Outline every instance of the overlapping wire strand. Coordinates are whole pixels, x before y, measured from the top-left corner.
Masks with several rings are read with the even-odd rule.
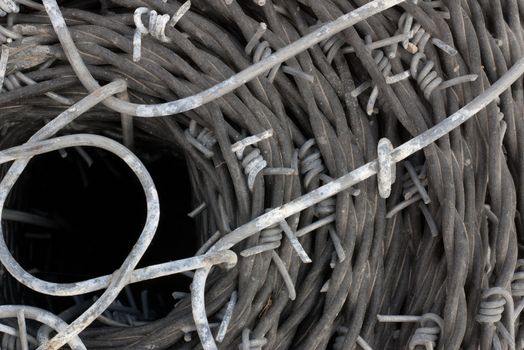
[[[4,270],[24,285],[44,294],[73,295],[108,288],[83,316],[69,318],[70,326],[36,318],[59,332],[39,338],[32,328],[26,337],[54,349],[68,343],[79,348],[179,348],[183,346],[213,348],[309,349],[366,347],[380,349],[423,346],[449,349],[523,344],[521,281],[523,174],[524,133],[522,74],[524,42],[518,1],[375,1],[388,9],[360,21],[286,57],[286,48],[340,17],[370,3],[363,0],[276,0],[259,2],[193,0],[190,8],[179,1],[145,0],[112,0],[102,15],[94,5],[79,10],[48,0],[41,5],[27,1],[0,1],[2,12],[17,12],[10,5],[22,6],[19,15],[8,15],[2,25],[14,34],[2,51],[5,79],[0,97],[2,163],[16,160],[0,185],[3,203],[28,157],[67,147],[93,146],[115,151],[143,181],[145,193],[152,195],[154,186],[140,160],[113,139],[134,138],[133,151],[141,156],[140,141],[154,139],[173,148],[186,159],[196,209],[190,215],[198,224],[195,234],[204,247],[194,259],[157,265],[157,273],[134,269],[141,253],[133,252],[118,273],[72,288],[36,280],[21,268],[0,240]],[[130,282],[196,269],[190,296],[183,295],[166,317],[139,325],[120,326],[110,320],[100,330],[88,326],[115,301],[118,292]],[[11,324],[5,344],[15,349],[20,332]],[[147,237],[139,241],[142,254],[154,236],[155,223],[149,223]],[[1,302],[15,304],[14,292],[5,293]],[[125,89],[129,102],[109,96],[120,95]],[[135,115],[164,118],[133,118],[132,130],[127,121]],[[109,86],[118,88],[105,96],[98,95]],[[29,141],[26,130],[40,129]],[[157,210],[153,196],[147,200],[152,210]],[[2,230],[9,243],[14,232]],[[379,314],[398,318],[382,322]],[[9,308],[5,318],[16,318]],[[17,287],[12,279],[6,290]],[[164,105],[180,99],[180,105]],[[203,90],[205,97],[192,98]],[[227,269],[211,268],[226,264]]]

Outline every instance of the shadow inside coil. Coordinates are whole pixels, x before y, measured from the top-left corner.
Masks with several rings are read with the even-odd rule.
[[[43,219],[41,223],[31,224],[6,219],[6,213],[2,222],[7,244],[18,262],[36,277],[48,281],[61,283],[74,282],[113,273],[122,263],[135,243],[144,225],[146,212],[144,195],[138,181],[122,160],[107,152],[92,148],[74,149],[70,148],[64,153],[54,152],[36,157],[32,160],[8,197],[6,208],[21,213],[30,213]],[[159,227],[151,245],[139,264],[140,267],[193,256],[198,248],[194,220],[186,215],[192,208],[191,187],[185,161],[153,146],[138,154],[150,172],[159,192],[161,213]],[[138,308],[142,310],[142,294],[146,293],[149,320],[164,317],[176,302],[170,294],[175,291],[188,292],[190,280],[182,275],[174,275],[165,278],[129,285]],[[47,309],[57,314],[80,301],[85,301],[99,295],[102,291],[76,299],[72,297],[51,297],[36,293],[17,282],[8,273],[4,273],[1,280],[0,299],[2,303],[31,305]],[[118,299],[124,305],[129,306],[129,299],[123,291]]]

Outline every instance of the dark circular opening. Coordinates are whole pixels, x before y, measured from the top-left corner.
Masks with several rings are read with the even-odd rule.
[[[35,276],[47,281],[58,282],[73,282],[113,273],[123,262],[142,231],[146,215],[146,205],[142,188],[134,174],[122,160],[108,152],[94,148],[70,148],[64,151],[46,154],[33,158],[10,194],[2,220],[8,245],[18,262]],[[187,214],[191,209],[191,190],[185,161],[165,152],[152,150],[139,154],[152,176],[160,196],[160,223],[153,242],[140,262],[139,267],[193,256],[197,248],[194,224]],[[141,315],[135,319],[148,320],[165,316],[174,304],[172,291],[188,292],[190,279],[181,274],[129,286],[117,299],[117,304],[134,307]],[[20,303],[44,307],[58,313],[77,303],[88,302],[103,290],[83,298],[48,297],[34,292],[18,283],[8,274],[4,274],[2,286],[3,298],[11,303]],[[118,318],[119,323],[125,323],[127,315]],[[29,217],[36,222],[26,223]]]

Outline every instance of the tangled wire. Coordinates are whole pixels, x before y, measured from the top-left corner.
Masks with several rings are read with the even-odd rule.
[[[354,349],[442,348],[523,349],[524,331],[520,316],[524,306],[524,265],[522,253],[524,155],[524,49],[523,4],[518,0],[466,1],[407,0],[194,0],[190,2],[157,0],[63,1],[0,0],[0,117],[2,180],[0,184],[0,209],[4,223],[0,232],[2,347],[8,349],[57,349],[67,344],[71,349],[219,349]],[[74,147],[88,163],[93,147],[113,153],[129,167],[143,189],[147,212],[143,230],[125,260],[114,273],[74,283],[55,283],[39,278],[17,259],[16,222],[51,225],[45,217],[13,209],[25,193],[10,193],[33,156]],[[156,187],[146,165],[144,143],[155,143],[185,160],[191,185],[195,232],[184,232],[202,243],[193,257],[137,268],[157,230],[161,209]],[[127,285],[183,272],[192,279],[190,292],[173,290],[176,303],[163,317],[152,318],[144,301],[139,309]],[[26,295],[28,289],[45,296],[76,297],[74,307],[49,310],[34,305]]]

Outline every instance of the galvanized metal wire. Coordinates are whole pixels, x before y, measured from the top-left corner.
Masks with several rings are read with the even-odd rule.
[[[82,10],[68,7],[76,2],[0,1],[0,40],[3,44],[0,60],[0,162],[4,168],[0,191],[0,212],[5,222],[0,231],[0,259],[3,274],[0,302],[0,316],[4,347],[18,349],[98,348],[166,349],[170,348],[315,349],[482,348],[519,348],[524,344],[522,276],[522,230],[524,126],[524,36],[521,22],[522,6],[517,0],[474,1],[332,0],[211,1],[113,0],[100,7],[89,1]],[[24,222],[51,227],[45,217],[9,209],[10,197],[23,202],[23,192],[10,193],[32,157],[48,152],[76,150],[86,163],[93,162],[85,147],[105,149],[124,161],[143,187],[147,210],[143,231],[120,268],[110,275],[68,284],[51,282],[38,278],[18,262],[12,247],[16,237],[8,222]],[[136,268],[153,239],[162,210],[153,179],[141,158],[143,140],[167,146],[185,159],[193,193],[190,216],[196,223],[194,235],[201,244],[194,257]],[[128,291],[128,307],[119,302],[119,293],[132,283],[163,277],[182,272],[191,278],[191,292],[171,291],[178,302],[159,319],[149,317],[147,292],[142,293],[141,311]],[[29,305],[17,305],[16,289],[27,288],[45,296],[80,296],[75,306],[67,310],[45,310]],[[89,293],[104,290],[92,303]]]

